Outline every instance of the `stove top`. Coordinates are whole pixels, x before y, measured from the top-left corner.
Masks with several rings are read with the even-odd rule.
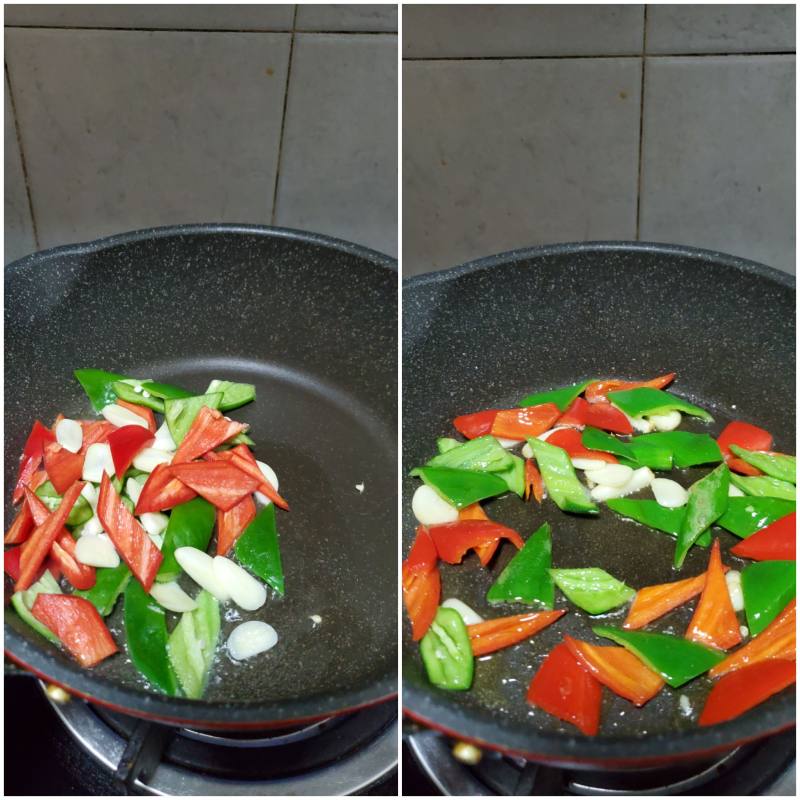
[[[403,753],[403,795],[410,796],[438,794],[476,796],[503,795],[514,796],[603,795],[739,795],[796,796],[795,731],[790,730],[710,760],[665,768],[609,772],[556,768],[486,750],[478,762],[470,765],[453,757],[454,741],[435,731],[415,731],[405,738]],[[466,747],[465,757],[480,755],[477,749]]]
[[[395,703],[383,704],[348,715],[289,729],[254,733],[223,733],[162,726],[97,707],[74,698],[65,703],[55,702],[40,682],[20,677],[5,679],[5,794],[10,795],[111,795],[134,794],[177,795],[397,795],[397,717]],[[34,754],[48,753],[47,769],[42,769]]]

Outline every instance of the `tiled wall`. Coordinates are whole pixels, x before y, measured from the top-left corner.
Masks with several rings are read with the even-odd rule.
[[[397,6],[379,5],[169,6],[14,5],[5,7],[6,74],[5,119],[5,262],[35,250],[137,228],[188,222],[247,222],[300,228],[339,236],[395,255],[397,244]]]
[[[793,5],[733,5],[455,6],[404,6],[403,21],[403,266],[406,276],[447,267],[478,257],[533,244],[600,239],[661,241],[713,248],[757,260],[789,272],[795,272],[795,10]]]

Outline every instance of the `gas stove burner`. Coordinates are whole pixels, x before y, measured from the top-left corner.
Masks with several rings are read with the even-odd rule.
[[[604,771],[561,768],[537,763],[487,750],[477,764],[470,766],[453,757],[453,741],[433,731],[414,732],[406,740],[415,760],[431,782],[445,795],[487,796],[492,795],[522,796],[531,795],[658,795],[663,796],[699,793],[713,795],[750,795],[795,796],[795,730],[790,730],[753,744],[743,746],[714,759],[649,769]]]
[[[138,719],[75,699],[63,704],[55,703],[48,697],[49,702],[70,733],[84,749],[114,775],[123,793],[167,795],[343,795],[363,793],[375,784],[387,779],[396,768],[398,732],[396,706],[392,703],[380,704],[349,715],[283,729],[253,732],[223,732],[171,727]]]

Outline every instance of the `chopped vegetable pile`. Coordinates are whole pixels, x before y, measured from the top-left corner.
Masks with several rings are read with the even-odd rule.
[[[175,386],[87,368],[74,372],[100,419],[74,420],[59,414],[50,429],[36,420],[23,450],[12,502],[21,506],[5,537],[4,571],[15,584],[11,602],[18,615],[40,635],[66,651],[82,666],[91,667],[124,651],[150,686],[168,695],[202,698],[219,647],[221,603],[230,602],[249,612],[264,607],[269,589],[282,596],[284,586],[274,506],[289,511],[272,468],[254,457],[247,426],[223,414],[255,400],[255,386],[214,379],[201,396]],[[252,619],[235,627],[225,645],[234,662],[271,650],[279,638],[268,623]],[[117,642],[105,622],[122,596],[124,632]]]
[[[594,380],[527,396],[515,409],[493,409],[455,417],[452,425],[467,441],[444,437],[437,441],[438,454],[410,473],[423,481],[412,497],[412,511],[420,525],[402,571],[404,602],[429,680],[444,690],[469,690],[480,667],[477,658],[521,643],[575,610],[555,607],[557,592],[589,618],[586,642],[565,634],[545,658],[528,687],[527,702],[593,736],[601,729],[602,686],[640,708],[661,692],[674,692],[692,680],[703,680],[712,687],[697,721],[703,727],[738,717],[795,682],[796,458],[772,451],[772,434],[745,421],[730,422],[718,437],[679,429],[686,414],[708,424],[714,421],[709,412],[665,390],[676,376],[672,373],[648,381]],[[674,537],[674,582],[632,588],[596,564],[567,569],[553,566],[553,542],[559,535],[545,522],[525,541],[516,531],[490,519],[480,502],[509,493],[541,504],[549,499],[565,512],[591,518],[603,513],[601,503],[617,515]],[[472,549],[486,571],[504,539],[517,549],[505,568],[486,579],[486,606],[523,605],[527,612],[485,619],[456,597],[443,601],[439,561],[459,565]],[[696,605],[683,637],[647,628],[690,601]],[[693,547],[711,548],[705,573],[681,576],[686,556]],[[720,529],[741,539],[728,553],[751,562],[739,570],[724,564]],[[701,478],[687,487],[667,473],[692,467],[707,469]],[[629,606],[621,627],[591,619],[624,606]],[[520,456],[511,451],[522,444]]]

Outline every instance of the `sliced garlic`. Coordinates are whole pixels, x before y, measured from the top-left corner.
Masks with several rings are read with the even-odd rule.
[[[101,412],[105,419],[117,427],[122,427],[131,425],[135,425],[148,428],[148,423],[144,418],[124,407],[115,404],[111,404],[104,407]]]
[[[141,450],[133,459],[133,466],[137,469],[149,473],[153,471],[159,464],[168,464],[172,461],[173,454],[162,451],[151,447],[148,447]]]
[[[657,431],[671,431],[677,429],[681,423],[682,419],[681,411],[674,410],[661,414],[656,414],[648,416],[647,418]]]
[[[83,433],[81,425],[77,421],[70,419],[62,419],[57,425],[55,430],[56,440],[62,447],[72,453],[78,453],[81,448],[83,440]]]
[[[585,477],[596,484],[618,488],[625,485],[631,478],[634,471],[631,467],[620,464],[610,464],[604,463],[604,466],[597,469],[587,470]]]
[[[746,494],[738,487],[731,483],[729,484],[728,495],[730,497],[742,497]]]
[[[214,576],[225,589],[236,604],[242,609],[252,611],[262,607],[266,601],[267,595],[265,586],[258,581],[239,565],[229,559],[222,556],[214,556],[213,561],[213,568]]]
[[[256,463],[265,479],[275,490],[277,492],[279,488],[279,484],[277,476],[273,469],[269,465],[262,461],[257,460]],[[256,501],[266,506],[267,505],[272,502],[267,496],[260,492],[254,492]]]
[[[486,620],[465,603],[456,598],[449,598],[442,603],[442,607],[450,608],[457,611],[466,625],[478,624]]]
[[[688,501],[688,494],[687,490],[674,480],[663,478],[654,478],[650,485],[655,498],[659,505],[669,508],[677,508],[686,505]]]
[[[94,443],[87,448],[84,460],[82,472],[82,479],[85,481],[90,481],[94,483],[100,483],[104,472],[110,476],[113,476],[115,472],[110,447],[107,443]]]
[[[155,438],[151,448],[166,452],[173,452],[178,448],[173,438],[165,421],[156,431]]]
[[[642,433],[648,433],[653,431],[655,426],[647,419],[643,417],[638,418],[629,416],[623,412],[635,431]]]
[[[106,568],[116,568],[120,562],[120,558],[113,544],[107,535],[84,534],[77,541],[75,547],[75,559],[83,564],[95,567]]]
[[[590,495],[592,499],[598,502],[603,502],[609,499],[623,497],[636,492],[650,485],[654,477],[653,472],[648,467],[641,467],[633,471],[628,483],[620,487],[601,486],[601,485],[596,486],[591,490]]]
[[[503,448],[508,449],[514,448],[522,443],[522,440],[511,439],[500,437],[495,437],[498,442]]]
[[[177,581],[171,581],[162,583],[154,582],[150,591],[151,596],[162,606],[168,610],[180,613],[191,611],[197,608],[197,604],[180,586]]]
[[[96,535],[103,534],[104,530],[98,517],[94,514],[90,519],[85,522],[81,530],[81,535]]]
[[[98,493],[96,488],[91,484],[93,483],[86,482],[81,490],[81,494],[87,501],[93,510],[96,509],[98,498]]]
[[[162,533],[166,528],[170,519],[166,514],[159,512],[146,512],[139,515],[139,519],[146,532],[151,535],[157,535]]]
[[[523,457],[528,459],[533,458],[533,451],[529,443],[526,442],[521,451],[521,454]]]
[[[741,582],[741,573],[736,570],[729,570],[725,576],[728,591],[731,601],[734,610],[738,612],[744,610],[744,600]]]
[[[608,462],[598,459],[576,457],[578,458],[571,458],[572,464],[576,469],[594,471],[599,470],[606,466]]]
[[[125,484],[125,491],[128,496],[135,504],[138,503],[143,487],[135,478],[128,478]]]
[[[261,621],[248,621],[237,626],[231,633],[227,641],[227,648],[230,655],[234,660],[241,661],[267,651],[276,645],[278,641],[277,631],[270,625]]]
[[[196,548],[190,547],[180,547],[175,550],[175,556],[178,563],[191,579],[215,596],[219,601],[223,602],[230,599],[230,594],[226,588],[215,575],[213,565],[214,559],[206,553]]]
[[[412,511],[418,522],[424,525],[433,525],[457,521],[459,517],[458,509],[448,503],[435,492],[430,486],[423,484],[417,488],[412,498]]]

